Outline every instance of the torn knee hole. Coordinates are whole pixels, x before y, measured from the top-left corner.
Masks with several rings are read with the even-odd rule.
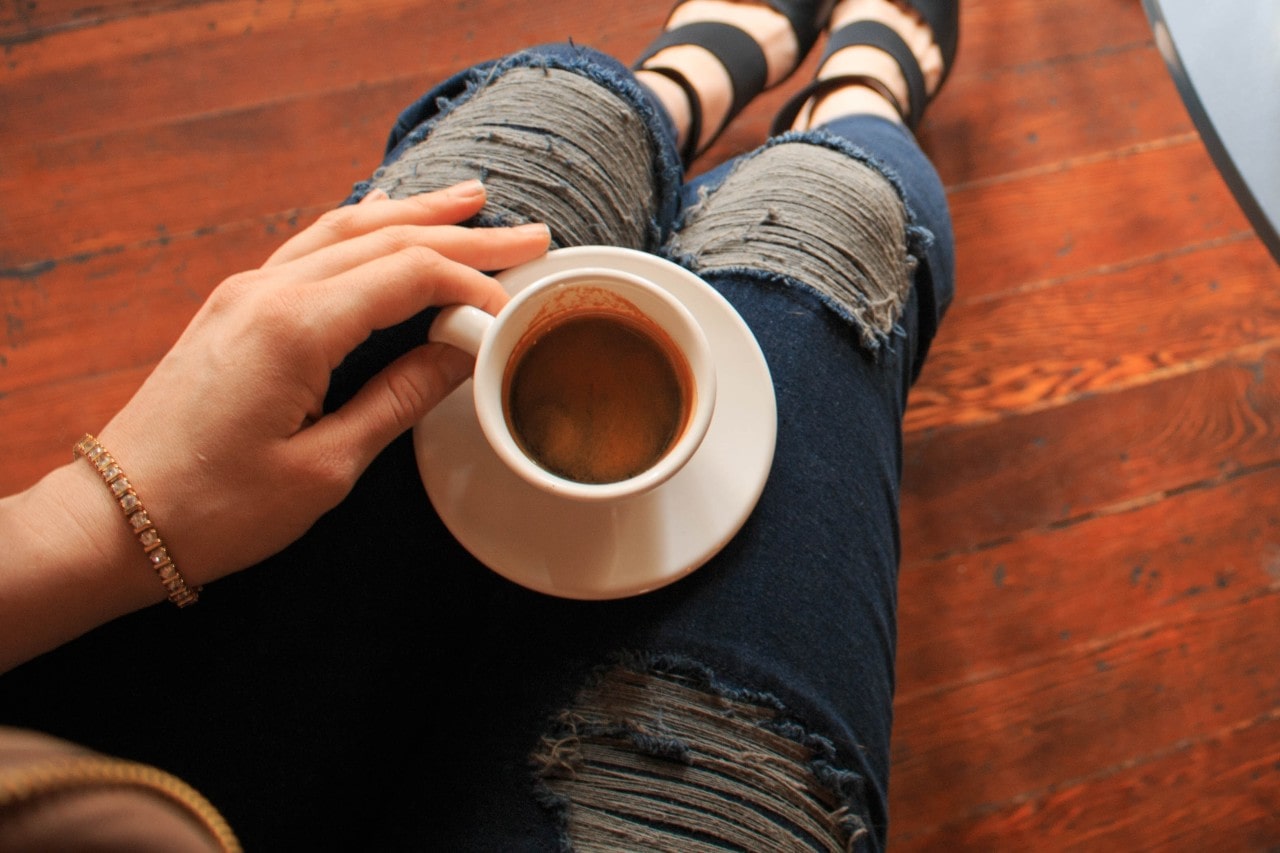
[[[623,99],[595,81],[565,69],[518,66],[485,83],[437,119],[428,134],[375,173],[371,183],[397,198],[434,190],[476,177],[485,183],[489,197],[483,214],[486,224],[513,224],[539,220],[550,225],[556,246],[607,244],[644,249],[652,239],[655,206],[654,147],[642,119]]]
[[[699,272],[744,269],[811,288],[857,328],[864,344],[873,349],[894,330],[908,296],[916,262],[910,251],[907,210],[896,188],[881,172],[844,151],[804,140],[771,145],[742,162],[686,216],[684,225],[672,244],[672,253]]]
[[[843,852],[866,833],[860,778],[848,771],[831,771],[833,751],[828,741],[804,734],[795,724],[786,722],[777,701],[747,693],[730,693],[701,677],[696,668],[680,669],[662,663],[642,669],[622,664],[604,671],[554,720],[531,759],[543,801],[560,815],[567,845],[575,850],[599,847],[694,849],[701,844],[743,849],[824,849]]]

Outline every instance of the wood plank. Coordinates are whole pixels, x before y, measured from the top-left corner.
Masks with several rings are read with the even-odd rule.
[[[1267,592],[1280,592],[1280,468],[1273,466],[1216,484],[1194,487],[1158,501],[1019,538],[972,553],[903,566],[899,583],[898,697],[904,699],[978,678],[988,678],[1067,654],[1086,655],[1091,647],[1111,643],[1126,635],[1192,619],[1206,611],[1227,608]]]
[[[1280,347],[1236,354],[1231,360],[1114,393],[1082,397],[1067,405],[1008,418],[980,428],[914,434],[907,437],[901,515],[904,560],[908,563],[951,552],[963,552],[1133,501],[1147,499],[1247,468],[1273,463],[1280,455]]]
[[[107,107],[85,108],[89,117],[104,116],[102,132],[90,124],[77,125],[78,134],[53,138],[31,133],[31,126],[53,121],[52,115],[40,119],[39,106],[56,78],[36,79],[8,109],[18,119],[0,135],[7,156],[0,161],[0,189],[18,202],[0,213],[0,226],[11,236],[0,250],[0,267],[20,268],[89,251],[102,251],[165,235],[181,234],[295,207],[332,204],[343,197],[353,181],[367,175],[379,163],[386,134],[398,112],[418,96],[426,85],[417,73],[352,86],[352,82],[372,75],[373,49],[364,53],[365,66],[339,63],[329,82],[341,89],[312,88],[315,53],[298,50],[298,43],[278,34],[253,43],[263,51],[256,65],[244,65],[232,39],[212,68],[185,60],[182,40],[162,55],[127,65],[127,73],[102,85],[56,83]],[[134,97],[138,80],[166,81],[163,97]],[[321,47],[340,57],[351,33],[339,27]],[[260,67],[281,69],[282,88],[262,91]],[[194,110],[184,106],[184,93],[221,88],[229,89],[210,102],[196,96]],[[219,85],[200,86],[197,78],[225,67],[229,77],[214,76]],[[420,56],[423,41],[404,37],[400,49]],[[155,23],[129,20],[118,24],[151,33]],[[114,119],[114,99],[126,98],[118,111],[129,118],[123,125]],[[62,51],[69,37],[50,40],[49,51]],[[524,16],[535,16],[532,5],[515,3]],[[238,188],[234,193],[210,192],[224,185]],[[140,161],[149,165],[145,171],[129,168]],[[419,67],[423,64],[406,61],[395,67]],[[199,30],[197,22],[183,21],[183,27]],[[67,105],[60,101],[56,112],[65,115]],[[189,18],[205,12],[183,10]],[[103,97],[104,91],[130,94]],[[307,97],[293,97],[299,87]]]
[[[1004,851],[1049,850],[1191,850],[1258,851],[1273,850],[1280,835],[1280,715],[1272,712],[1257,720],[1230,726],[1207,737],[1180,741],[1157,755],[1080,779],[1049,782],[1045,789],[992,808],[976,810],[945,826],[911,827],[891,816],[890,849],[897,851],[959,850]]]
[[[298,229],[299,221],[309,221],[321,212],[319,208],[291,216],[248,222],[194,236],[159,239],[131,249],[93,254],[50,265],[26,275],[0,278],[0,310],[4,311],[5,333],[0,339],[0,395],[67,381],[83,374],[95,375],[154,364],[171,346],[213,287],[232,273],[259,267],[277,246]],[[77,341],[78,358],[65,358],[67,340]]]
[[[1152,39],[1150,27],[1139,3],[1117,2],[1113,0],[1076,0],[1070,3],[1045,3],[1041,0],[961,0],[961,56],[956,65],[956,74],[987,74],[1014,68],[1056,64],[1067,58],[1108,53],[1137,44],[1149,43]]]
[[[473,30],[461,37],[441,28],[441,18],[475,27],[470,4],[457,0],[427,12],[416,0],[367,0],[357,3],[264,4],[255,0],[224,0],[215,4],[181,4],[161,14],[127,17],[102,26],[58,34],[8,50],[8,78],[0,98],[0,133],[9,121],[43,129],[41,139],[111,132],[136,125],[178,121],[202,114],[246,109],[261,104],[395,81],[414,93],[474,62],[537,43],[573,38],[580,43],[618,48],[626,59],[641,48],[643,34],[659,23],[662,13],[654,3],[620,7],[602,34],[592,30],[570,2],[548,6],[523,0],[492,0],[487,5],[504,26],[479,35]],[[68,113],[84,117],[86,122],[67,123]],[[55,88],[61,95],[56,99],[45,96]]]
[[[1171,247],[1195,245],[1253,232],[1197,137],[1165,145],[1134,150],[1121,157],[1107,156],[957,189],[949,194],[957,242],[957,290],[967,298],[983,297],[1031,283],[1043,283],[1097,269],[1159,256]]]
[[[1261,718],[1275,710],[1280,688],[1280,671],[1275,667],[1274,628],[1280,618],[1280,594],[1271,592],[1179,622],[1164,622],[1153,628],[1136,627],[1133,635],[1080,650],[1070,649],[1052,659],[994,677],[916,694],[895,704],[894,819],[918,833],[974,816],[977,812],[1017,802],[1060,781],[1100,776],[1168,751],[1184,741],[1210,738],[1225,728]]]
[[[17,0],[0,6],[0,44],[12,44],[35,40],[58,31],[76,28],[93,28],[109,21],[135,16],[144,16],[174,8],[205,5],[218,0],[96,0],[90,3],[83,0]]]
[[[29,127],[44,127],[44,135],[63,133],[65,114],[81,116],[73,132],[102,132],[165,115],[176,118],[195,113],[229,109],[349,85],[349,80],[435,79],[474,59],[469,7],[464,3],[440,6],[428,21],[417,3],[397,0],[346,6],[330,4],[270,5],[241,0],[215,4],[117,4],[99,17],[110,25],[70,32],[10,51],[10,80],[40,92],[57,86],[66,95],[56,102],[29,96],[21,85],[0,89],[0,115],[22,115]],[[581,18],[540,4],[512,0],[499,11],[514,24],[503,31],[532,42],[569,36],[630,59],[658,24],[667,6],[626,6],[599,37],[576,30]],[[1023,32],[1043,32],[1046,27],[1030,28],[1042,15],[1025,3],[994,11],[981,3],[965,10],[965,55],[986,53],[993,24],[1000,23]],[[1135,33],[1093,27],[1086,4],[1050,27],[1058,47],[1083,53],[1100,50],[1099,38],[1110,36],[1107,47]],[[785,93],[779,90],[762,99],[763,109],[752,109],[738,138],[719,152],[753,146]],[[943,123],[932,134],[949,142],[937,151],[991,150],[991,146],[956,145],[963,131],[991,133],[991,122],[972,122],[967,112],[963,126]],[[1040,90],[1057,91],[1061,77],[1053,68],[1040,68],[1038,76]],[[369,37],[351,41],[341,17],[360,14],[360,27]],[[952,88],[964,87],[962,66],[952,80]],[[1061,115],[1087,114],[1089,110],[1058,110]],[[466,37],[438,37],[462,28]],[[796,74],[791,88],[803,82],[805,72]],[[255,71],[266,66],[274,71],[265,77]],[[494,46],[513,49],[521,42],[503,43]],[[1168,81],[1154,91],[1170,93]],[[966,93],[961,90],[954,100],[964,103]],[[1113,86],[1098,91],[1123,91]],[[1132,91],[1149,91],[1141,84]]]
[[[143,116],[129,116],[128,104],[163,104],[181,101],[181,92],[224,91],[217,86],[198,86],[190,79],[193,74],[206,75],[214,81],[225,79],[227,75],[217,73],[235,62],[242,68],[260,67],[265,64],[273,68],[272,80],[289,81],[264,97],[272,97],[313,86],[335,85],[355,74],[369,75],[372,71],[367,60],[364,65],[338,63],[332,77],[315,84],[302,82],[311,80],[315,64],[310,60],[301,61],[292,57],[311,56],[291,49],[293,43],[280,39],[271,28],[295,24],[280,13],[273,20],[262,22],[264,35],[258,38],[253,24],[246,24],[233,18],[224,27],[231,32],[242,26],[255,35],[253,43],[262,53],[257,56],[249,55],[255,62],[245,63],[236,49],[245,50],[240,38],[218,39],[219,50],[201,56],[198,62],[185,56],[185,52],[207,29],[204,10],[184,10],[180,21],[173,15],[167,16],[167,37],[173,37],[173,42],[163,55],[147,54],[149,62],[154,62],[163,73],[145,76],[145,81],[162,81],[167,88],[164,93],[151,92],[147,97],[105,98],[101,114],[115,121],[144,120]],[[113,222],[129,222],[129,216],[121,217],[116,205],[107,206],[101,199],[103,195],[131,199],[142,196],[142,207],[153,210],[158,200],[147,196],[146,189],[115,184],[109,178],[118,173],[120,161],[144,153],[161,159],[181,143],[182,137],[227,139],[232,136],[237,147],[244,150],[246,160],[267,144],[281,124],[273,123],[268,127],[253,127],[255,117],[263,123],[270,123],[270,116],[242,116],[237,124],[245,130],[236,136],[227,130],[225,121],[214,120],[208,125],[198,123],[158,134],[150,132],[129,138],[129,134],[116,134],[105,140],[95,140],[93,146],[98,157],[91,163],[76,164],[75,159],[84,149],[83,140],[66,147],[44,144],[32,155],[42,160],[63,163],[67,173],[58,182],[56,198],[63,209],[56,212],[65,219],[64,210],[77,210],[76,221],[81,222],[95,207],[101,210],[101,216]],[[353,140],[335,141],[332,134],[324,134],[323,127],[342,123],[332,112],[326,111],[325,115],[311,119],[310,130],[325,137],[333,159],[339,162],[348,162],[361,156],[351,147]],[[140,238],[136,230],[93,237],[97,229],[92,223],[83,223],[89,233],[79,240],[74,232],[68,250],[75,251],[102,247],[113,242],[126,242]],[[105,93],[133,92],[136,87],[127,79],[106,80],[99,86],[90,85],[88,80],[77,81],[73,76],[67,89],[72,92],[83,92],[88,99],[102,99]],[[415,93],[394,83],[387,84],[396,94],[380,99],[375,95],[372,100],[387,119]],[[48,217],[32,211],[29,215],[15,214],[15,226],[30,225],[32,230],[47,234],[58,232]],[[186,186],[182,175],[176,175],[157,162],[156,185],[171,187],[175,193],[196,192]],[[156,28],[149,22],[127,21],[120,24],[147,34],[136,36],[138,50],[153,48]],[[409,27],[392,26],[398,19],[393,16],[406,14],[404,4],[387,4],[383,10],[393,18],[377,22],[393,32],[412,31]],[[224,92],[223,97],[213,102],[195,102],[193,110],[225,109],[236,102],[236,97]],[[296,24],[305,37],[313,36],[312,30],[318,28],[323,35],[325,21],[308,19]],[[53,257],[52,246],[23,238],[22,243]],[[28,172],[32,163],[18,160],[12,168],[16,180]],[[193,227],[188,220],[164,225],[168,232],[180,232]],[[66,50],[66,43],[48,51],[56,56],[81,55],[81,50]],[[39,262],[45,258],[7,258],[2,261],[8,264]],[[327,46],[331,55],[343,55],[337,44],[317,45],[321,51]],[[242,173],[248,168],[244,162],[231,162],[232,171]],[[225,87],[235,91],[255,91],[251,86],[242,85]],[[1061,110],[1064,115],[1087,114],[1087,109]],[[233,174],[213,175],[215,180],[237,180]],[[37,90],[47,86],[48,81],[37,74]],[[208,156],[209,152],[199,149],[190,152],[191,156]],[[965,150],[967,146],[951,145],[942,148],[955,151]],[[354,107],[349,98],[344,105],[348,117]],[[52,116],[41,122],[38,114],[32,117],[36,123],[52,123]],[[254,4],[253,16],[261,16],[260,4]],[[89,196],[83,196],[72,188],[88,190]],[[274,186],[262,187],[269,194],[279,188]],[[237,3],[237,9],[243,15],[250,15]],[[1160,90],[1167,94],[1170,88],[1167,82]],[[28,95],[27,102],[44,102]],[[94,39],[95,45],[105,41],[99,37]],[[225,215],[234,217],[236,212],[228,211]],[[47,197],[49,193],[40,193],[37,198]],[[149,224],[152,228],[161,227],[154,222]],[[303,170],[310,164],[298,164]],[[313,198],[302,203],[316,203]],[[353,179],[359,173],[348,173]],[[517,3],[515,8],[526,8]]]
[[[1238,349],[1280,339],[1280,269],[1257,238],[1246,237],[1058,282],[1051,286],[1004,293],[986,299],[960,294],[930,352],[923,376],[912,393],[904,427],[909,432],[970,424],[1066,402],[1080,395],[1102,393],[1225,358]]]
[[[951,187],[1155,142],[1170,137],[1194,135],[1195,129],[1154,45],[1138,44],[1124,48],[1032,65],[953,78],[929,111],[920,138],[945,184]]]
[[[370,31],[393,36],[351,41],[345,29],[334,26],[332,13],[314,4],[298,9],[242,1],[217,5],[218,25],[211,31],[208,8],[179,8],[158,18],[127,19],[111,23],[109,37],[96,31],[70,33],[18,51],[16,85],[0,90],[0,114],[20,118],[12,139],[32,139],[28,127],[62,128],[66,112],[94,117],[91,134],[107,133],[108,140],[82,140],[85,130],[75,124],[76,140],[69,148],[43,136],[32,156],[43,162],[64,162],[87,148],[101,150],[105,156],[99,167],[67,174],[56,188],[58,203],[82,217],[102,194],[130,191],[109,181],[124,156],[163,156],[179,137],[209,135],[241,146],[265,146],[278,126],[254,128],[254,119],[269,122],[268,116],[240,115],[243,133],[235,137],[215,121],[208,128],[183,122],[174,131],[155,134],[146,129],[129,141],[123,128],[157,122],[172,123],[194,115],[244,109],[247,103],[300,97],[349,86],[352,79],[381,81],[396,94],[371,100],[384,125],[424,84],[457,68],[467,60],[467,44],[454,41],[452,51],[425,51],[420,8],[401,0],[362,7]],[[500,11],[523,23],[507,32],[556,36],[572,29],[569,11],[556,18],[520,0],[510,0]],[[1039,70],[1040,99],[1055,109],[1041,122],[1049,126],[1064,117],[1092,114],[1079,103],[1053,104],[1056,72]],[[323,128],[343,122],[327,110],[321,121],[309,122],[318,138],[325,138],[334,161],[345,163],[362,156],[336,140]],[[49,232],[49,218],[15,211],[15,224]],[[651,9],[617,25],[642,33],[657,20]],[[969,124],[942,128],[950,140],[989,126],[969,120]],[[43,93],[55,85],[67,93],[52,114]],[[179,177],[164,172],[157,179],[181,191],[186,189]],[[1004,91],[1004,99],[1026,100],[1025,85]],[[18,159],[7,171],[27,174],[32,161]],[[969,151],[969,147],[954,143],[938,146],[941,152]],[[409,77],[389,73],[387,69],[423,68]],[[102,246],[102,242],[73,243],[70,251]],[[348,101],[345,117],[367,115]],[[87,197],[71,192],[71,187],[102,191]],[[631,35],[625,57],[643,43]],[[1138,89],[1170,94],[1167,79],[1162,86]],[[601,41],[603,47],[619,47],[617,35]],[[103,51],[117,51],[120,61],[111,63]],[[1050,145],[1034,161],[1054,156]],[[232,175],[215,175],[216,180],[236,180]],[[745,149],[759,140],[739,140]],[[272,68],[266,79],[256,69]],[[316,64],[315,56],[336,58]],[[33,260],[8,258],[6,264]],[[275,137],[275,147],[288,143]]]
[[[357,29],[368,28],[395,37],[394,27],[369,26],[370,19],[361,18],[363,13],[396,6],[415,11],[411,24],[420,32],[450,32],[460,44],[476,40],[476,23],[501,20],[504,26],[489,28],[485,36],[512,40],[513,48],[535,43],[540,33],[547,32],[552,40],[583,32],[588,39],[619,27],[619,21],[628,19],[635,6],[619,7],[603,20],[582,14],[583,5],[571,3],[547,5],[528,0],[487,0],[480,15],[473,0],[452,0],[427,6],[407,0],[348,0],[344,2],[270,4],[255,0],[117,0],[103,0],[87,4],[81,0],[36,0],[0,5],[0,45],[22,45],[80,30],[106,32],[114,24],[175,14],[184,15],[193,12],[206,23],[234,23],[255,6],[261,7],[262,20],[276,15],[279,6],[293,21],[313,15],[316,8],[332,23],[345,19]],[[671,5],[655,4],[651,8],[657,16],[652,25],[657,27]],[[467,62],[477,58],[469,54]]]
[[[71,462],[70,448],[85,432],[98,431],[130,398],[151,371],[151,365],[127,370],[120,370],[98,375],[84,374],[63,382],[0,396],[0,422],[3,426],[6,446],[4,466],[0,466],[0,495],[12,494],[28,487],[54,468]]]
[[[8,238],[0,251],[0,267],[16,267],[191,233],[293,209],[336,205],[349,191],[352,182],[371,173],[381,159],[383,139],[395,113],[414,95],[391,86],[348,91],[301,106],[295,103],[194,118],[182,122],[118,132],[86,140],[68,138],[13,151],[0,164],[0,193],[24,194],[38,201],[8,215]]]

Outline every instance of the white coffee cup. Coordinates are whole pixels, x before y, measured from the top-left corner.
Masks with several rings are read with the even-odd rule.
[[[553,495],[585,501],[616,500],[645,492],[668,480],[689,461],[705,436],[715,406],[716,372],[707,338],[689,310],[663,288],[634,274],[602,268],[582,268],[550,274],[521,290],[496,316],[467,305],[444,308],[429,329],[429,340],[450,344],[474,355],[473,396],[478,423],[497,456],[522,479]]]

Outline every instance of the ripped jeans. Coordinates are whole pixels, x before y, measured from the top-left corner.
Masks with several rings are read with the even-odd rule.
[[[885,844],[894,665],[901,423],[907,396],[952,292],[954,260],[945,196],[936,175],[908,132],[880,118],[860,117],[778,139],[685,185],[666,115],[620,64],[586,48],[551,45],[467,70],[439,86],[406,111],[391,134],[385,164],[348,201],[377,185],[398,196],[480,177],[491,199],[480,223],[546,221],[557,245],[613,244],[659,253],[694,270],[729,300],[752,328],[770,365],[778,404],[778,439],[773,468],[759,503],[743,529],[701,570],[657,592],[614,602],[581,602],[546,597],[509,583],[477,563],[446,531],[423,493],[408,435],[378,457],[349,497],[295,544],[257,567],[223,580],[197,609],[151,608],[116,621],[0,678],[0,722],[35,728],[123,757],[155,764],[191,783],[215,803],[250,850],[881,849]],[[367,340],[334,374],[329,404],[337,406],[389,360],[424,339],[433,311]]]

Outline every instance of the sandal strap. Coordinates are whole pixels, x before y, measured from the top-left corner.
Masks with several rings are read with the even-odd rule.
[[[944,80],[953,65],[957,51],[959,35],[959,7],[961,0],[907,0],[907,4],[922,17],[931,30],[934,41],[941,53],[944,67],[943,74]]]
[[[787,18],[795,36],[798,48],[798,67],[816,42],[827,22],[837,0],[764,0],[767,6]]]
[[[780,109],[771,123],[769,134],[772,138],[788,131],[805,105],[811,102],[815,104],[825,96],[838,89],[848,86],[862,86],[873,90],[891,104],[901,116],[904,110],[903,106],[895,95],[881,80],[868,75],[846,74],[827,78],[815,79],[789,99]]]
[[[925,79],[915,56],[908,45],[894,29],[878,21],[862,20],[850,24],[833,33],[824,53],[823,62],[840,49],[862,45],[874,47],[886,53],[894,60],[901,70],[907,85],[909,98],[908,112],[898,111],[910,129],[914,130],[918,127],[928,100]]]
[[[632,68],[661,73],[682,87],[688,96],[693,124],[701,131],[701,105],[694,89],[682,75],[665,68],[643,66],[645,62],[661,51],[669,47],[691,45],[709,51],[725,69],[731,81],[733,96],[730,109],[716,135],[758,94],[764,90],[768,76],[767,59],[761,46],[746,32],[730,24],[707,21],[687,24],[662,33],[649,47]],[[701,153],[697,148],[700,132],[696,137],[691,129],[692,146],[687,146],[694,156]],[[686,164],[692,162],[692,157],[686,157]]]
[[[656,72],[675,82],[685,92],[691,115],[689,137],[680,155],[687,166],[703,151],[698,147],[703,129],[702,106],[695,89],[683,75],[673,69],[658,67],[645,67],[645,63],[667,47],[690,45],[709,51],[725,69],[731,81],[732,97],[729,111],[710,139],[717,138],[731,120],[743,111],[752,99],[767,88],[769,70],[764,49],[746,32],[727,22],[702,21],[682,25],[662,32],[647,48],[631,69]],[[763,4],[787,19],[797,42],[797,61],[784,77],[789,77],[803,61],[819,37],[837,0],[762,0]]]
[[[909,109],[905,110],[900,102],[881,81],[864,75],[840,75],[833,78],[817,78],[784,103],[772,122],[770,134],[776,135],[789,129],[805,104],[843,85],[862,85],[872,89],[883,96],[893,105],[908,127],[914,131],[918,126],[927,102],[925,80],[914,55],[904,40],[890,27],[877,21],[861,20],[849,24],[832,33],[818,64],[819,74],[822,67],[832,55],[845,48],[856,46],[870,46],[885,52],[899,65],[907,85],[909,97]]]
[[[701,111],[696,90],[682,74],[673,69],[662,67],[652,67],[644,70],[658,74],[672,81],[682,89],[690,108],[690,118],[685,141],[680,152],[681,159],[687,168],[699,154],[698,146],[701,139],[702,123]]]

